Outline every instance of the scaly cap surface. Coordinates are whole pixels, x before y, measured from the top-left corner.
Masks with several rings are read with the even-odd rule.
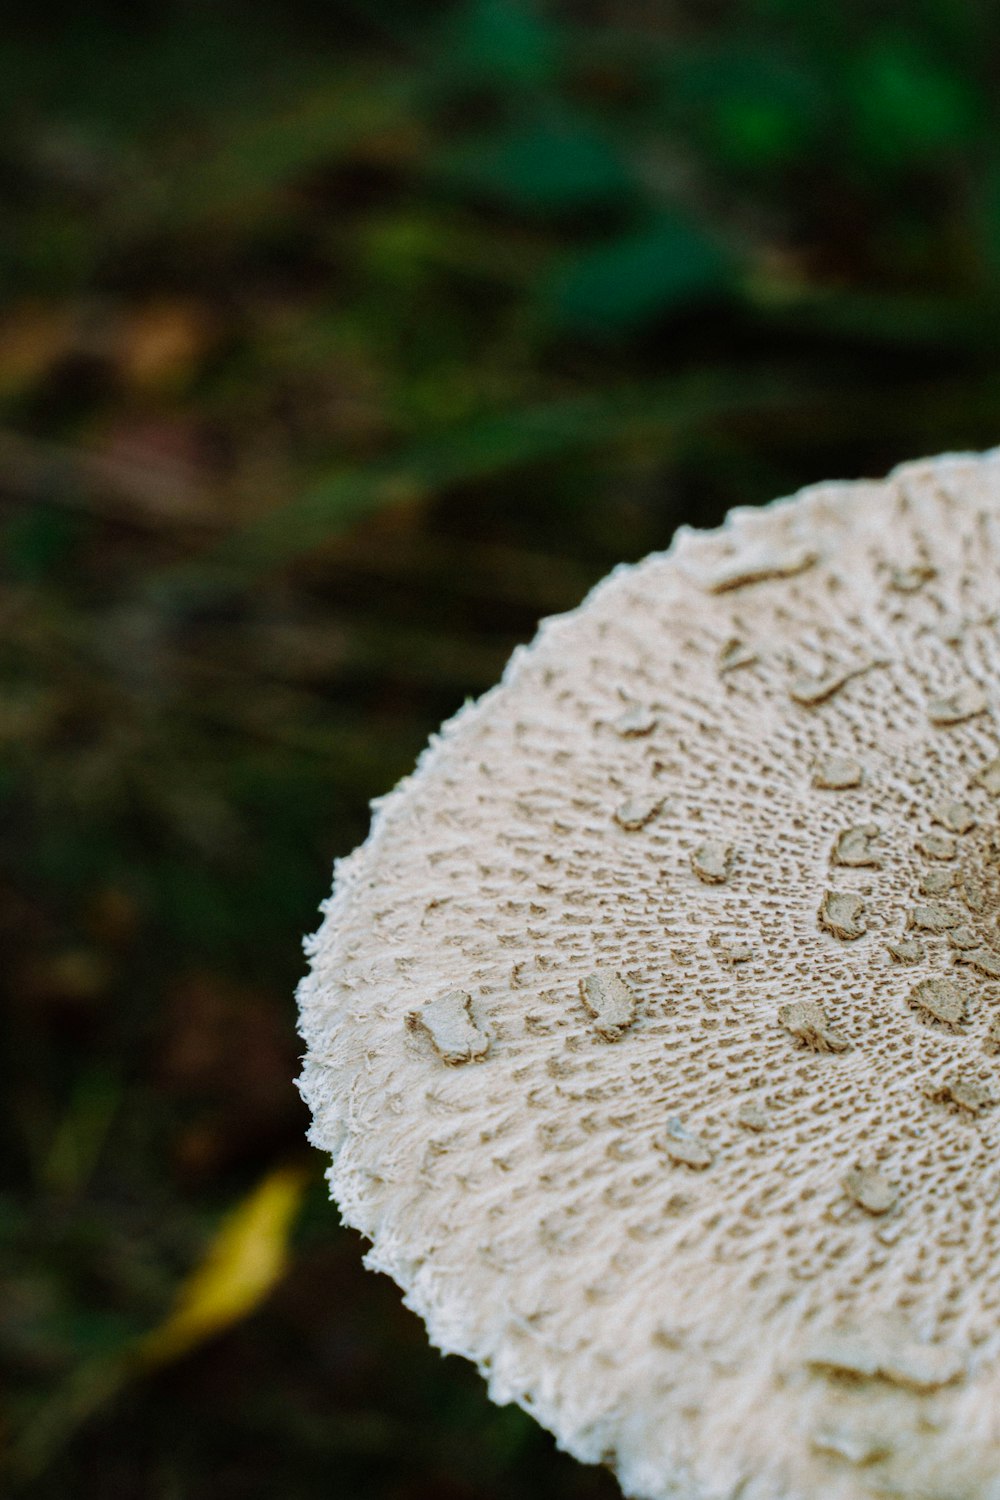
[[[626,1493],[654,1500],[855,1500],[875,1494],[933,1500],[1000,1498],[1000,1000],[1000,455],[919,462],[878,483],[824,484],[764,510],[737,510],[716,533],[681,532],[670,551],[614,573],[573,613],[544,623],[532,647],[516,651],[501,685],[447,723],[412,775],[379,804],[367,843],[341,864],[299,997],[308,1052],[301,1083],[344,1218],[372,1240],[367,1263],[394,1276],[440,1347],[476,1360],[495,1400],[520,1402],[581,1460],[612,1464]]]

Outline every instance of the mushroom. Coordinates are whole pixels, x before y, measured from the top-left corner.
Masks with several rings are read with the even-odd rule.
[[[858,1500],[872,1496],[1000,1500],[1000,1110],[991,1109],[1000,1027],[1000,732],[1000,452],[918,462],[881,481],[822,485],[762,510],[738,510],[714,533],[681,532],[669,551],[613,573],[575,612],[544,623],[533,645],[516,652],[500,685],[445,725],[408,779],[378,804],[368,841],[340,865],[299,997],[307,1053],[301,1082],[343,1218],[369,1238],[368,1265],[394,1276],[438,1346],[476,1361],[496,1402],[519,1402],[581,1460],[612,1465],[626,1494],[650,1500]]]

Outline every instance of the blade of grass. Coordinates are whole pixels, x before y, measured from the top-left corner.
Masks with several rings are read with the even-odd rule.
[[[131,1382],[181,1358],[252,1313],[270,1293],[287,1269],[290,1235],[302,1203],[309,1174],[299,1166],[271,1170],[224,1218],[207,1244],[203,1258],[180,1287],[173,1309],[161,1324],[136,1343],[82,1362],[7,1450],[4,1467],[13,1483],[24,1486],[40,1476],[88,1420]]]

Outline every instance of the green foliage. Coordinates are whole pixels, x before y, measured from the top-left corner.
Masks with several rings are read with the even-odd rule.
[[[557,120],[521,121],[500,131],[489,132],[470,141],[442,160],[443,171],[459,186],[512,207],[553,217],[595,206],[616,203],[630,196],[631,182],[625,164],[611,142],[584,119],[564,118]]]
[[[647,227],[566,257],[554,270],[542,296],[557,323],[585,335],[641,330],[659,315],[705,301],[726,286],[730,278],[729,259],[705,232],[676,217],[663,217]]]
[[[878,169],[902,169],[953,157],[980,134],[979,103],[963,78],[940,63],[929,50],[919,46],[912,37],[888,35],[875,37],[851,63],[847,75],[853,129],[858,153],[867,164]]]
[[[535,5],[517,0],[470,0],[453,8],[438,33],[435,62],[442,75],[465,86],[480,84],[506,89],[544,87],[559,75],[564,40],[560,28]]]

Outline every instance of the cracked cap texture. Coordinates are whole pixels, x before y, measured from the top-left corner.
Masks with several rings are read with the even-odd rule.
[[[516,652],[500,685],[443,727],[411,776],[378,804],[368,842],[341,864],[299,995],[307,1054],[301,1083],[344,1219],[372,1241],[367,1263],[395,1278],[438,1346],[476,1361],[498,1402],[518,1401],[581,1460],[611,1464],[626,1494],[658,1500],[840,1500],[883,1494],[921,1500],[1000,1500],[1000,998],[1000,453],[910,464],[883,481],[821,485],[765,509],[735,511],[715,533],[680,532],[670,551],[616,571],[573,613],[545,622],[532,646]]]

